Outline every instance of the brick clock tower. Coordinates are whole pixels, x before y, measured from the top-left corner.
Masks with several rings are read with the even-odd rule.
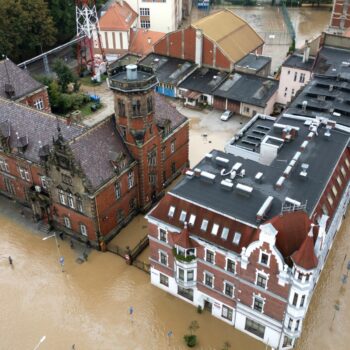
[[[161,159],[161,138],[154,117],[154,88],[158,83],[157,79],[152,69],[140,65],[130,64],[129,65],[116,68],[109,77],[109,84],[114,93],[115,113],[117,127],[133,157],[138,161],[138,171],[139,205],[141,210],[144,211],[148,209],[164,191],[163,185],[164,181],[163,176],[163,165]]]

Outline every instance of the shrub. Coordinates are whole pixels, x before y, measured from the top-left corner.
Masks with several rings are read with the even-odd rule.
[[[203,310],[201,306],[202,305],[198,305],[197,307],[197,311],[200,315],[201,314]]]
[[[196,346],[197,342],[197,338],[196,335],[185,335],[184,338],[185,341],[187,346],[190,347],[192,347]]]

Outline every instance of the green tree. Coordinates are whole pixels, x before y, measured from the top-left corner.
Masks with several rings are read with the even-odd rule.
[[[66,93],[67,92],[69,83],[73,83],[74,85],[74,91],[78,91],[79,89],[78,81],[77,77],[61,59],[56,59],[53,64],[53,70],[57,75],[58,83],[60,87],[60,89],[62,93]]]
[[[21,61],[37,54],[54,44],[56,40],[56,28],[48,10],[47,3],[43,0],[0,0],[0,53],[6,55],[15,61]]]

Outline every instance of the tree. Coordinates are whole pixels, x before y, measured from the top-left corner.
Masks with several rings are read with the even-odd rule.
[[[58,83],[60,87],[60,89],[62,93],[66,93],[67,92],[69,83],[73,83],[74,85],[74,91],[78,91],[79,87],[77,78],[72,72],[66,64],[60,59],[56,59],[53,64],[53,70],[57,75]]]
[[[194,333],[199,329],[199,325],[197,321],[194,320],[193,322],[192,320],[188,328],[190,334],[186,334],[184,337],[184,339],[188,347],[194,347],[197,343],[197,337]]]
[[[43,0],[0,0],[0,53],[6,55],[15,61],[22,61],[39,53],[54,44],[56,40],[56,29],[47,7],[47,3]]]

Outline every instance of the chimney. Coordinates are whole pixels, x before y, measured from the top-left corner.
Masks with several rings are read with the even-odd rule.
[[[149,36],[147,39],[148,44],[150,45],[152,42],[151,38]]]
[[[136,80],[137,78],[137,65],[133,64],[130,64],[126,66],[127,80]]]
[[[195,63],[199,65],[201,68],[202,64],[202,60],[203,42],[203,34],[202,30],[198,29],[196,30],[196,34],[195,53]]]
[[[308,62],[310,53],[310,46],[308,40],[306,40],[305,43],[304,51],[303,56],[303,63]]]

